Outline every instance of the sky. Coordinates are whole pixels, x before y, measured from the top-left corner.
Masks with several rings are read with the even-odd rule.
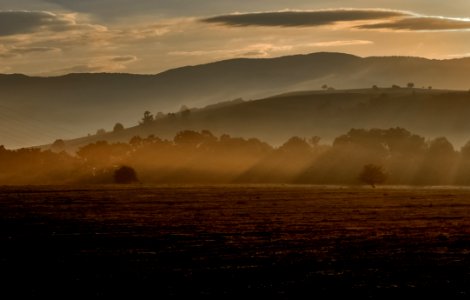
[[[447,59],[470,56],[470,0],[443,1],[439,0],[352,0],[348,1],[324,0],[243,0],[0,0],[0,73],[20,73],[39,76],[54,76],[70,73],[93,72],[111,72],[153,74],[177,67],[239,57],[256,58],[265,58],[325,51],[350,53],[361,56],[386,56],[393,55],[418,56],[436,59]]]

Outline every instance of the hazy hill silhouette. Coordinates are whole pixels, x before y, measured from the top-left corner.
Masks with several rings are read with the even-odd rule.
[[[100,128],[111,129],[115,122],[121,122],[128,126],[135,124],[142,112],[148,110],[155,113],[159,111],[174,111],[183,104],[191,107],[208,105],[235,98],[254,99],[287,92],[318,89],[324,84],[340,89],[370,86],[389,86],[396,84],[403,86],[408,82],[413,82],[418,86],[432,86],[436,88],[463,89],[467,90],[470,86],[470,59],[436,60],[407,57],[376,57],[362,58],[352,55],[337,53],[315,53],[306,55],[299,55],[268,59],[235,59],[195,66],[182,67],[154,75],[110,74],[73,74],[56,77],[30,77],[22,75],[0,75],[0,127],[3,131],[1,143],[11,146],[22,146],[51,142],[55,138],[69,138],[96,132]]]
[[[424,136],[431,137],[446,136],[457,146],[461,146],[470,139],[470,123],[468,119],[470,112],[470,92],[461,92],[438,90],[402,88],[398,89],[386,88],[374,89],[321,91],[291,93],[252,101],[235,101],[191,110],[190,114],[177,113],[164,116],[146,125],[136,126],[119,132],[99,135],[68,141],[67,146],[72,149],[101,140],[113,142],[121,141],[126,142],[135,136],[146,137],[151,134],[164,138],[170,138],[183,129],[200,130],[208,129],[217,134],[227,133],[234,136],[253,137],[259,138],[276,146],[293,136],[309,137],[320,136],[324,141],[331,142],[335,137],[352,128],[379,128],[404,127]]]

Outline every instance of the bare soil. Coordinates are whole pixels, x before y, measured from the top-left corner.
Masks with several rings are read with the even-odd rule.
[[[219,186],[213,187],[187,186],[127,187],[0,187],[0,266],[1,284],[0,295],[33,298],[108,298],[113,297],[166,299],[198,296],[219,299],[259,296],[278,299],[307,298],[325,299],[342,296],[381,299],[395,299],[399,296],[440,297],[447,299],[468,299],[470,295],[470,189],[430,188],[363,188],[299,186]]]

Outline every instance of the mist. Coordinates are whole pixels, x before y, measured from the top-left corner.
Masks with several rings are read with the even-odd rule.
[[[246,100],[261,100],[278,95],[302,91],[318,91],[324,85],[337,90],[370,88],[375,85],[383,89],[390,88],[394,85],[404,87],[411,81],[418,88],[441,90],[451,89],[467,91],[470,85],[467,79],[470,75],[469,59],[430,60],[422,58],[402,57],[362,57],[339,53],[314,53],[306,55],[297,55],[267,59],[234,59],[194,66],[187,66],[152,75],[116,74],[73,74],[55,77],[32,77],[21,75],[0,75],[0,96],[1,100],[0,123],[1,143],[10,148],[17,148],[47,144],[58,138],[69,140],[94,134],[100,129],[110,130],[115,122],[121,122],[127,127],[134,127],[144,111],[149,110],[155,115],[159,112],[166,114],[176,112],[184,105],[190,108],[199,108],[240,98]],[[264,115],[282,105],[273,100],[247,104],[237,112],[219,108],[218,114],[206,111],[197,115],[205,120],[191,121],[193,128],[180,125],[170,130],[155,130],[144,135],[154,134],[168,138],[185,129],[203,130],[208,129],[220,134],[227,133],[245,137],[254,128],[256,136],[277,145],[292,136],[305,134],[314,130],[325,139],[331,141],[338,135],[353,127],[364,128],[401,126],[427,136],[444,135],[459,145],[465,138],[461,126],[451,133],[445,126],[433,126],[426,120],[422,128],[409,121],[415,117],[432,119],[434,111],[417,107],[417,99],[403,97],[401,107],[394,106],[386,113],[388,103],[376,108],[383,114],[364,116],[365,112],[351,112],[358,120],[338,118],[343,124],[337,129],[335,118],[321,120],[325,116],[319,103],[323,103],[324,109],[337,110],[344,105],[351,106],[360,102],[365,104],[378,94],[375,90],[358,96],[356,92],[343,94],[310,96],[303,94],[304,108],[297,102],[297,110],[304,114],[287,116],[297,121],[297,128],[280,126],[274,130],[271,123],[264,121],[258,125],[259,108]],[[283,120],[282,111],[291,112],[288,103],[301,100],[299,95],[277,97],[278,101],[287,100],[283,108],[272,116],[289,125],[289,119]],[[456,96],[440,95],[442,99],[421,98],[421,105],[429,99],[435,108],[437,101],[454,101]],[[396,91],[380,90],[390,96],[401,94]],[[459,107],[467,108],[463,101]],[[308,124],[313,117],[317,121]]]
[[[427,139],[400,127],[387,129],[354,129],[335,138],[332,144],[323,144],[318,136],[308,138],[292,137],[277,148],[256,138],[247,139],[226,135],[216,136],[207,130],[199,132],[188,130],[179,132],[171,141],[152,136],[144,138],[135,137],[126,143],[95,142],[82,147],[74,154],[64,153],[65,143],[55,143],[50,150],[31,149],[9,150],[1,147],[0,158],[2,168],[0,175],[0,185],[37,184],[43,185],[58,184],[115,184],[115,172],[119,167],[126,166],[135,170],[140,184],[274,184],[368,185],[360,180],[360,174],[366,164],[382,167],[387,185],[470,185],[470,142],[458,150],[444,137]]]

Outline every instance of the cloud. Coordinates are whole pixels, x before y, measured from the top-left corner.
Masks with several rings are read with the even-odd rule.
[[[29,33],[37,30],[42,27],[48,26],[59,27],[68,25],[68,21],[62,20],[52,13],[46,12],[20,11],[0,11],[0,36]]]
[[[470,30],[470,19],[452,18],[437,16],[430,16],[420,15],[412,12],[404,11],[380,9],[330,9],[328,10],[302,11],[289,11],[246,13],[238,13],[218,16],[202,19],[203,22],[220,24],[230,26],[240,27],[245,26],[266,26],[289,27],[312,27],[330,25],[334,25],[341,22],[345,22],[351,28],[373,30],[416,31],[436,31],[459,30]]]
[[[120,22],[124,19],[131,19],[146,16],[153,19],[179,17],[198,16],[198,17],[215,14],[221,14],[228,11],[239,10],[267,9],[274,10],[281,9],[293,4],[286,0],[181,0],[42,0],[43,2],[58,6],[71,11],[85,13],[106,21]],[[295,6],[299,6],[299,2],[306,6],[312,7],[312,0],[296,0]]]
[[[118,72],[122,71],[126,69],[128,64],[138,60],[137,56],[128,55],[124,56],[104,57],[95,58],[90,62],[79,64],[38,74],[44,76],[51,76],[67,74],[74,73],[91,73],[114,72]]]
[[[104,72],[110,69],[106,65],[94,64],[78,64],[80,65],[76,65],[48,72],[49,75],[58,75],[74,73],[89,73]]]
[[[309,44],[309,46],[318,47],[338,47],[345,46],[364,45],[369,45],[374,43],[374,42],[367,40],[339,40],[335,41],[319,42]]]
[[[289,27],[314,26],[333,25],[338,22],[351,21],[380,20],[408,16],[410,13],[390,10],[366,9],[362,10],[358,9],[340,9],[332,10],[300,11],[288,11],[270,12],[248,13],[241,13],[217,16],[204,19],[201,21],[209,23],[215,23],[233,26],[274,26]]]
[[[42,53],[61,52],[61,48],[49,47],[6,47],[4,46],[0,48],[0,57],[3,58],[8,58],[27,55],[29,54]]]
[[[129,18],[145,16],[151,16],[153,19],[163,17],[163,18],[179,16],[182,17],[207,14],[207,10],[212,10],[216,7],[218,7],[217,11],[225,10],[227,5],[226,1],[219,1],[223,4],[214,4],[214,0],[122,0],[43,0],[44,2],[57,5],[71,11],[89,14],[102,20],[112,21],[121,20],[124,18]],[[247,3],[253,2],[251,0],[236,0],[230,5],[230,9],[239,7],[239,3],[243,1]]]
[[[458,19],[454,18],[434,17],[429,17],[425,16],[423,17],[414,17],[395,20],[388,22],[379,23],[371,24],[365,24],[357,26],[357,28],[364,29],[383,29],[396,30],[419,31],[436,31],[459,30],[470,30],[470,19]]]
[[[168,53],[169,55],[174,56],[186,56],[190,57],[203,56],[208,56],[221,58],[237,56],[248,57],[266,57],[270,54],[274,52],[283,52],[292,50],[294,47],[291,45],[278,45],[267,43],[259,43],[236,49],[227,49],[205,50],[183,51],[173,51]]]
[[[137,57],[135,56],[117,56],[110,59],[110,60],[114,62],[118,62],[127,63],[132,62],[137,60]]]
[[[103,29],[105,27],[86,24],[79,24],[76,19],[76,15],[72,14],[56,14],[44,11],[0,11],[0,36],[4,36],[33,33],[40,31],[47,31],[58,32],[88,28]]]

